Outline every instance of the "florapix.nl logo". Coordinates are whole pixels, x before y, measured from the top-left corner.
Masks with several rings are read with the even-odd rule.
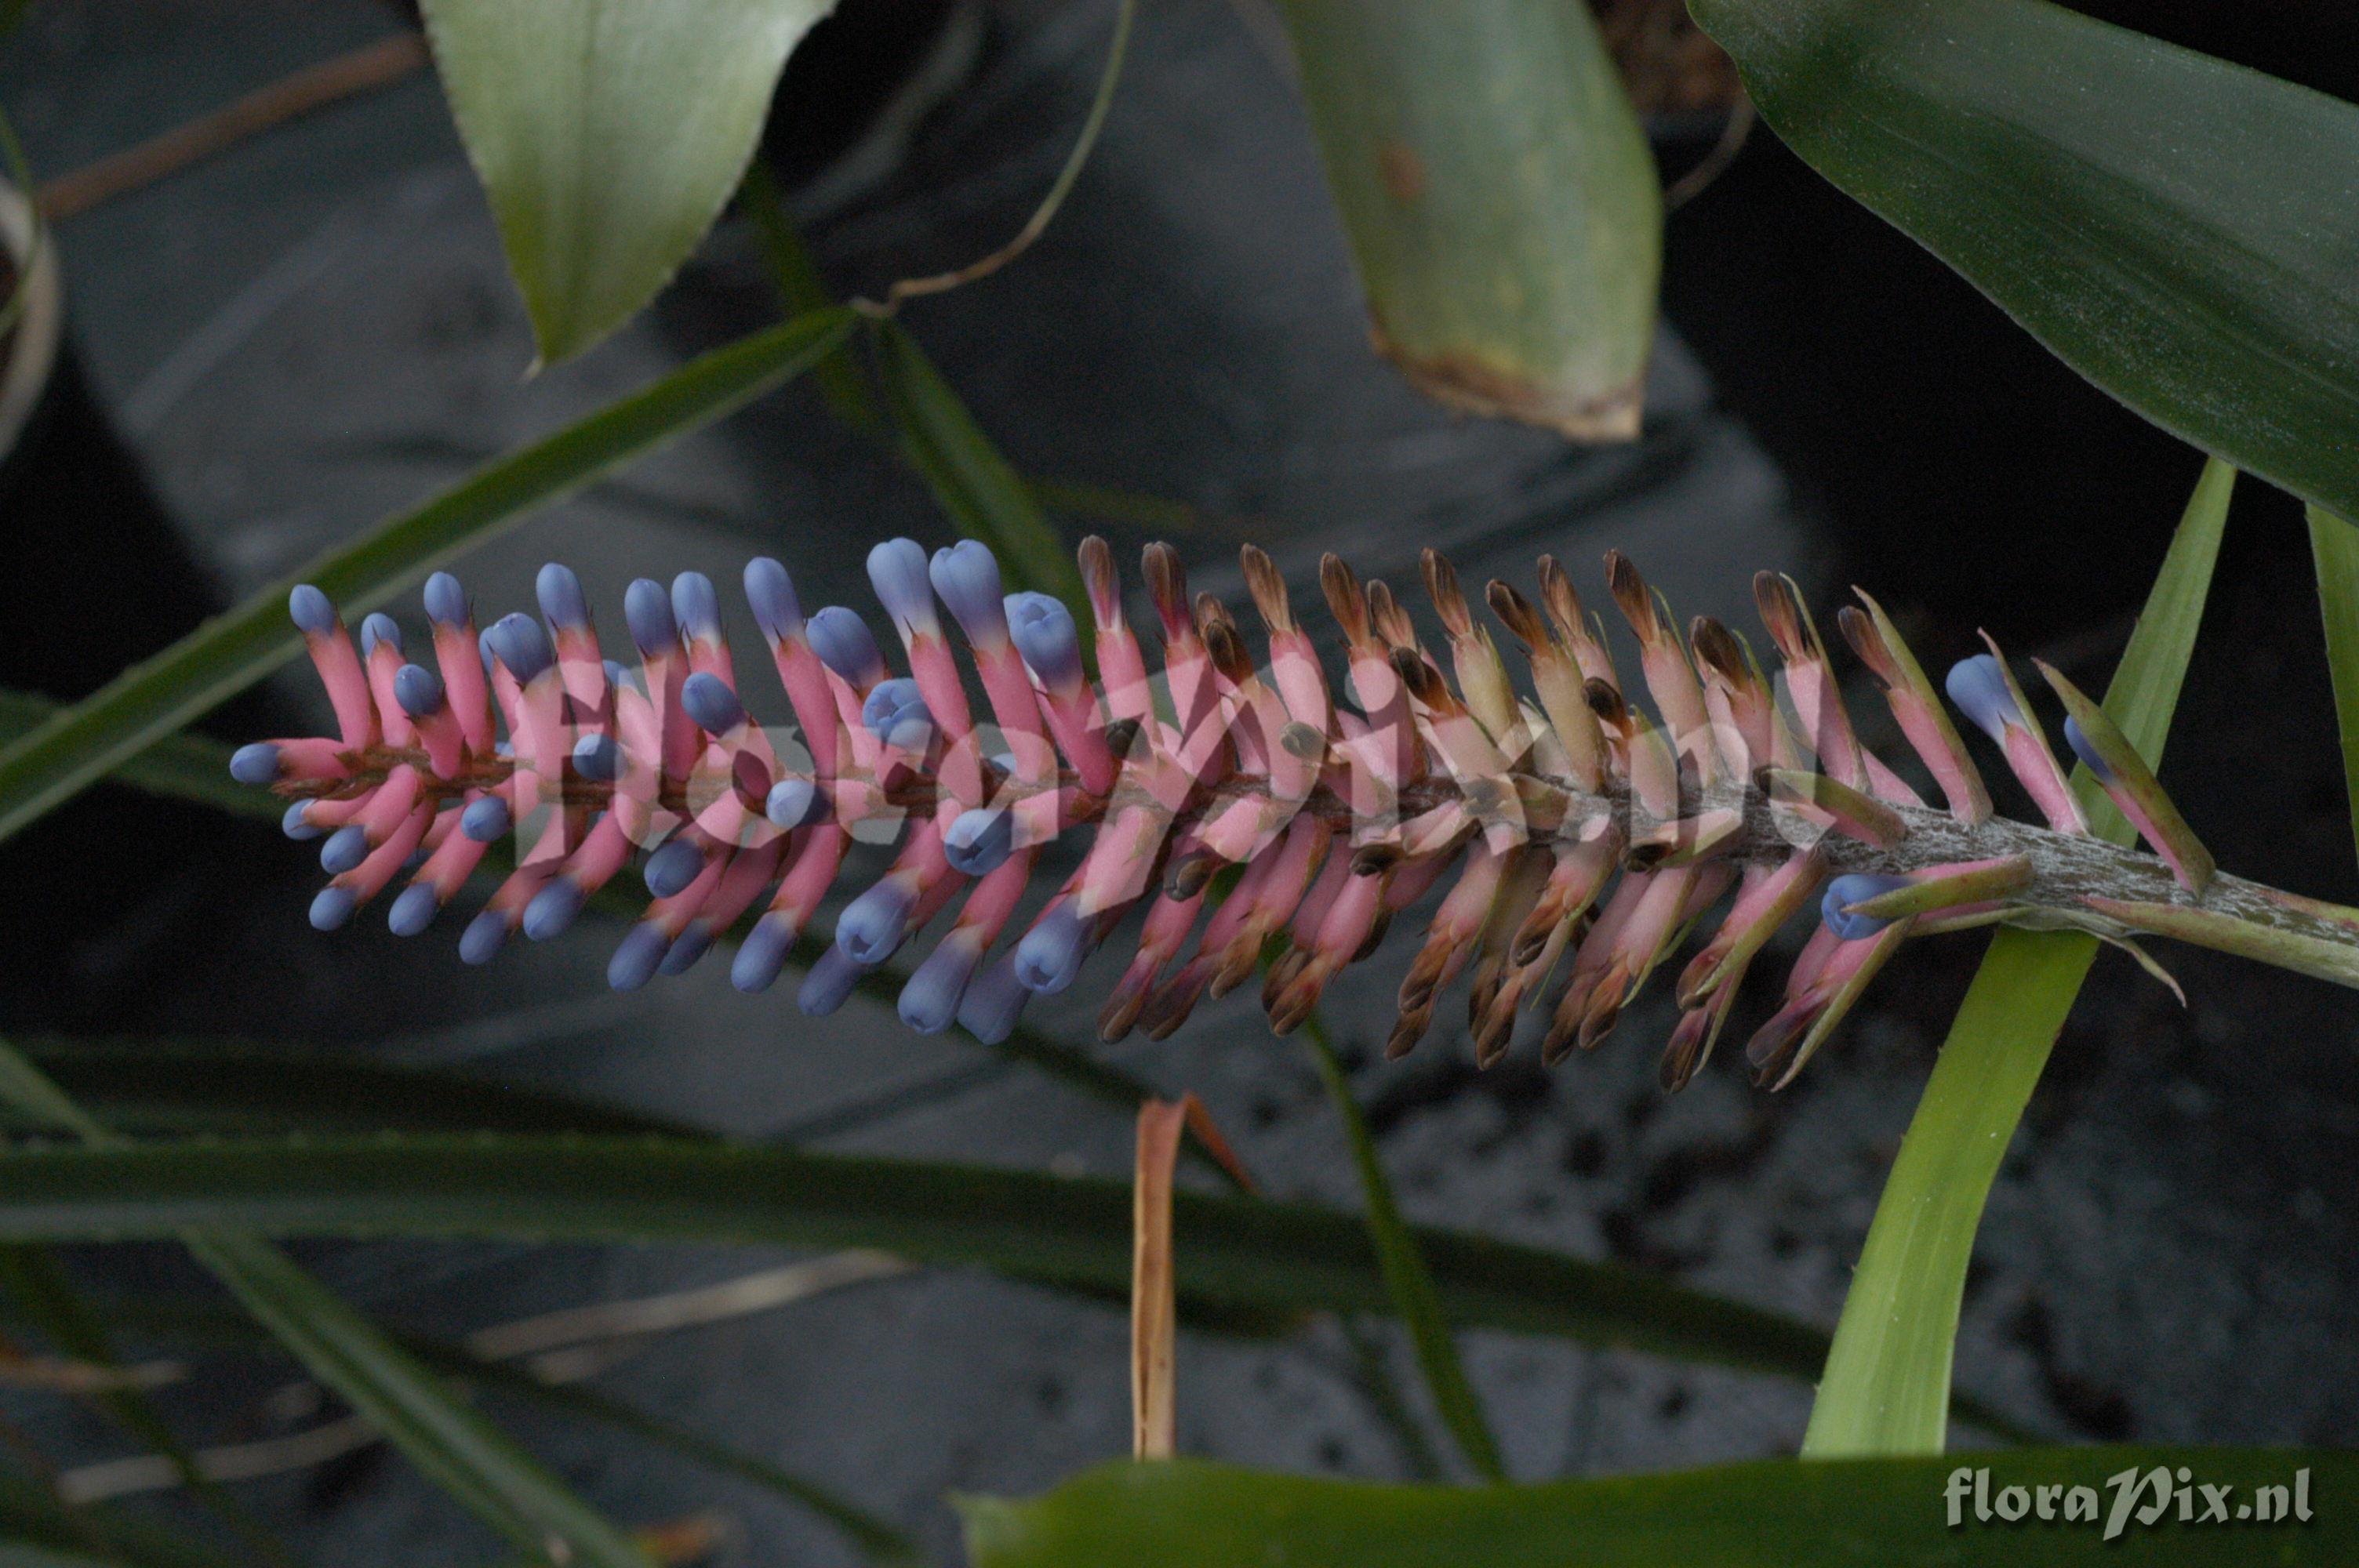
[[[2312,1517],[2310,1467],[2298,1468],[2286,1481],[2248,1487],[2200,1481],[2188,1466],[2132,1467],[2105,1477],[2101,1486],[2060,1483],[2007,1484],[1994,1487],[1988,1467],[1958,1466],[1950,1473],[1943,1492],[1947,1526],[2044,1524],[2102,1528],[2102,1540],[2114,1540],[2133,1525],[2150,1528],[2168,1519],[2182,1525],[2274,1525],[2307,1523]]]

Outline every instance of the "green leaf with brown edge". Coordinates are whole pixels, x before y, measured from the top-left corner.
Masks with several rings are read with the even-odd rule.
[[[421,8],[435,59],[463,145],[486,193],[545,362],[567,359],[603,339],[650,300],[699,243],[734,191],[756,147],[786,58],[834,0],[424,0]]]
[[[2351,257],[2359,248],[2359,106],[2035,0],[1690,0],[1693,17],[1733,58],[1768,124],[1813,168],[1954,267],[2074,370],[2150,420],[2246,470],[2350,516],[2359,510],[2359,293],[2352,289]]]
[[[1886,1181],[1845,1302],[1801,1452],[1814,1458],[1941,1452],[1946,1440],[1956,1332],[1973,1244],[1997,1169],[2098,948],[2090,935],[2007,930],[1996,934],[1955,1018]],[[2158,766],[2206,601],[2235,478],[2235,470],[2215,458],[2206,463],[2103,705],[2146,758]],[[2094,831],[2116,843],[2128,841],[2131,827],[2082,768],[2075,784]]]
[[[1131,1196],[1128,1183],[964,1164],[839,1155],[706,1140],[496,1134],[246,1139],[104,1149],[28,1149],[0,1155],[0,1239],[125,1239],[170,1236],[186,1226],[223,1226],[280,1237],[460,1237],[874,1248],[928,1263],[978,1266],[1030,1281],[1100,1293],[1126,1291],[1131,1260]],[[1826,1355],[1826,1336],[1796,1320],[1624,1269],[1451,1229],[1409,1226],[1451,1323],[1634,1349],[1801,1379],[1815,1376]],[[1256,1314],[1299,1311],[1390,1312],[1394,1302],[1361,1218],[1332,1208],[1181,1191],[1175,1199],[1181,1303]],[[1961,1413],[2006,1435],[2020,1430],[1961,1400]]]
[[[1652,1568],[1690,1563],[1719,1568],[1890,1568],[1902,1563],[1966,1568],[2038,1568],[2091,1563],[2175,1568],[2248,1568],[2260,1560],[2285,1568],[2359,1562],[2359,1513],[2334,1505],[2359,1485],[2359,1454],[2322,1449],[2117,1447],[2020,1449],[1971,1456],[1989,1471],[1985,1501],[2009,1498],[2037,1509],[2039,1487],[2060,1514],[2073,1486],[2091,1487],[2098,1513],[2093,1521],[1978,1519],[1970,1474],[1958,1528],[1948,1524],[1947,1491],[1961,1466],[1947,1459],[1758,1462],[1646,1475],[1471,1489],[1283,1475],[1193,1460],[1100,1465],[1036,1499],[957,1498],[974,1568],[1185,1568],[1248,1563],[1299,1568]],[[2117,1540],[2102,1540],[2114,1498],[2109,1476],[2185,1465],[2196,1483],[2226,1487],[2229,1509],[2276,1485],[2292,1508],[2297,1472],[2305,1469],[2310,1519],[2271,1525],[2207,1522],[2200,1493],[2188,1524],[2169,1507],[2149,1524],[2130,1518]]]
[[[853,320],[847,311],[811,313],[707,353],[553,435],[492,462],[422,505],[384,520],[354,541],[315,558],[0,749],[0,839],[299,654],[302,641],[287,618],[287,595],[299,582],[315,583],[348,612],[377,606],[463,549],[481,544],[538,508],[599,479],[637,456],[716,419],[794,377],[842,343]]]
[[[2348,807],[2353,816],[2355,842],[2359,842],[2359,534],[2346,521],[2313,505],[2308,515],[2339,728]]]

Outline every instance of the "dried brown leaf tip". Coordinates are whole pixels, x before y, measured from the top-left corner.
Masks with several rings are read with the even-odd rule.
[[[1744,1054],[1766,1085],[1788,1083],[1908,939],[1996,922],[2084,930],[2138,954],[2141,937],[2173,937],[2359,986],[2359,914],[2221,874],[2131,742],[2071,680],[2041,667],[2067,712],[2066,740],[2147,841],[2127,849],[2092,837],[2014,672],[1994,650],[1951,667],[1946,691],[2041,806],[2045,826],[1994,817],[1954,724],[1891,620],[1865,595],[1836,622],[1897,719],[1908,755],[1948,795],[1941,811],[1852,733],[1832,665],[1791,579],[1763,573],[1756,594],[1783,670],[1774,692],[1734,631],[1700,618],[1685,636],[1630,561],[1610,557],[1606,586],[1640,642],[1649,709],[1615,680],[1601,631],[1554,560],[1541,560],[1532,597],[1494,581],[1484,601],[1529,654],[1531,698],[1517,693],[1449,562],[1429,551],[1419,568],[1449,639],[1447,660],[1429,655],[1391,591],[1328,556],[1319,583],[1349,647],[1347,686],[1332,685],[1268,555],[1243,552],[1258,636],[1213,597],[1190,598],[1177,551],[1150,546],[1142,569],[1165,638],[1158,673],[1125,622],[1112,550],[1093,537],[1079,551],[1096,643],[1092,668],[1071,605],[1005,589],[988,549],[886,541],[868,560],[888,640],[849,608],[804,612],[784,567],[757,559],[744,582],[793,724],[754,719],[706,579],[633,583],[624,603],[636,665],[607,663],[571,572],[543,571],[538,615],[510,614],[481,632],[456,580],[438,573],[425,592],[433,648],[413,662],[393,621],[371,615],[355,640],[318,589],[298,589],[289,606],[335,713],[335,732],[242,747],[232,773],[287,797],[288,836],[317,840],[329,881],[310,913],[327,929],[384,893],[396,934],[420,934],[484,872],[492,843],[513,835],[520,848],[460,938],[466,962],[489,962],[511,935],[554,939],[604,887],[636,868],[651,900],[618,944],[607,974],[623,989],[685,969],[733,939],[732,979],[755,993],[797,963],[799,1005],[822,1015],[911,947],[897,1005],[910,1026],[1006,1040],[1029,1001],[1072,987],[1100,946],[1127,955],[1096,1016],[1102,1034],[1166,1036],[1267,964],[1260,996],[1275,1030],[1299,1026],[1346,968],[1372,959],[1395,927],[1419,930],[1386,1049],[1403,1054],[1451,1017],[1485,1065],[1528,1039],[1551,1062],[1626,1028],[1646,987],[1701,926],[1701,949],[1680,966],[1660,1078],[1675,1089],[1707,1065],[1750,965],[1787,921],[1815,909],[1816,925]],[[846,881],[828,942],[803,937]]]

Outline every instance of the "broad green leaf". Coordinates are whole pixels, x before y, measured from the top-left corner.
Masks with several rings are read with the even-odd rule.
[[[440,1381],[269,1242],[240,1230],[192,1224],[169,1230],[285,1347],[440,1487],[521,1547],[561,1561],[603,1568],[649,1568],[646,1555],[484,1418],[460,1402]],[[85,1111],[13,1046],[0,1041],[0,1098],[80,1137],[92,1152],[132,1153],[138,1150]]]
[[[1691,0],[1694,17],[1734,59],[1767,121],[1816,169],[1952,265],[2075,370],[2147,418],[2245,470],[2351,516],[2359,505],[2359,295],[2352,287],[2351,256],[2359,249],[2359,107],[2036,0]]]
[[[1282,0],[1307,111],[1365,296],[1375,344],[1418,388],[1455,407],[1539,424],[1582,440],[1629,439],[1638,432],[1644,376],[1653,341],[1664,217],[1659,178],[1645,136],[1586,0]]]
[[[2359,533],[2343,519],[2312,506],[2308,516],[2318,581],[2344,765],[2347,801],[2354,818],[2354,837],[2359,837]]]
[[[1036,1281],[1119,1298],[1126,1292],[1131,1258],[1131,1198],[1127,1183],[999,1168],[826,1154],[701,1141],[557,1135],[386,1136],[242,1139],[98,1149],[30,1149],[0,1155],[0,1239],[87,1240],[168,1237],[190,1225],[284,1236],[480,1237],[875,1248],[928,1263],[976,1266]],[[1457,1325],[1557,1336],[1794,1378],[1814,1377],[1826,1357],[1827,1337],[1801,1323],[1622,1269],[1456,1231],[1409,1227],[1431,1272],[1447,1318]],[[1361,1218],[1334,1209],[1181,1191],[1174,1203],[1181,1306],[1246,1313],[1390,1311],[1393,1300]]]
[[[885,322],[875,329],[880,374],[903,454],[962,534],[989,544],[1008,573],[1011,586],[1051,593],[1073,607],[1080,625],[1091,626],[1078,567],[1027,482],[999,452],[913,337],[896,323]]]
[[[1477,1395],[1465,1372],[1430,1270],[1402,1217],[1363,1114],[1321,1019],[1314,1011],[1307,1021],[1305,1032],[1325,1087],[1343,1121],[1361,1188],[1368,1234],[1397,1315],[1407,1328],[1430,1395],[1467,1461],[1487,1480],[1505,1480],[1504,1465]]]
[[[1997,933],[1962,1001],[1885,1186],[1850,1288],[1801,1452],[1821,1457],[1941,1452],[1946,1439],[1955,1338],[1968,1263],[1991,1184],[2098,947],[2094,938],[2080,933],[2037,933],[2008,929]],[[2212,579],[2236,471],[2214,458],[2207,463],[2108,691],[2104,709],[2158,767]],[[2117,843],[2129,839],[2131,827],[2081,769],[2075,782],[2096,830]]]
[[[496,460],[421,506],[381,522],[355,541],[316,558],[0,749],[0,838],[4,838],[299,654],[302,643],[287,618],[286,596],[298,582],[314,582],[349,613],[378,605],[454,555],[670,439],[715,420],[803,371],[842,341],[853,322],[847,312],[810,314],[706,354],[553,436]]]
[[[1285,1475],[1190,1460],[1099,1465],[1032,1501],[961,1498],[974,1568],[1180,1568],[1253,1564],[1304,1568],[1660,1568],[1669,1563],[1716,1568],[1875,1568],[1939,1563],[1959,1568],[2027,1568],[2102,1562],[2180,1568],[2330,1565],[2359,1561],[2359,1514],[2333,1505],[2359,1483],[2359,1456],[2326,1449],[2083,1447],[2008,1451],[1972,1456],[1988,1468],[1989,1522],[1979,1521],[1970,1473],[1956,1529],[1948,1524],[1947,1489],[1959,1467],[1947,1459],[1762,1462],[1661,1474],[1484,1488],[1392,1485]],[[2283,1486],[2290,1507],[2297,1472],[2306,1470],[2310,1519],[2271,1525],[2204,1522],[2201,1494],[2194,1495],[2195,1522],[2180,1523],[2174,1502],[2149,1524],[2128,1519],[2118,1541],[2101,1539],[2114,1498],[2108,1476],[2186,1465],[2195,1483],[2222,1487],[2231,1513],[2260,1487]],[[2009,1486],[2035,1510],[2039,1486],[2060,1516],[2071,1487],[2092,1488],[2097,1520],[2003,1522],[1994,1510]]]
[[[423,0],[429,38],[461,136],[487,195],[545,362],[563,360],[604,338],[663,287],[717,218],[748,166],[787,56],[833,0]]]

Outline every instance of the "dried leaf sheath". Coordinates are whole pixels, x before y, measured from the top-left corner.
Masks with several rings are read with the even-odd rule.
[[[1342,970],[1377,949],[1396,914],[1433,892],[1440,901],[1402,988],[1394,1054],[1412,1049],[1462,978],[1478,1060],[1505,1054],[1525,1012],[1540,1017],[1547,1059],[1599,1044],[1691,928],[1729,905],[1674,988],[1684,1015],[1664,1052],[1663,1082],[1676,1089],[1707,1060],[1751,961],[1794,913],[1815,907],[1820,924],[1745,1054],[1765,1084],[1788,1083],[1908,937],[1991,923],[2087,930],[2121,946],[2160,934],[2359,986],[2359,914],[2222,875],[2141,760],[2077,687],[2042,668],[2071,710],[2066,739],[2147,837],[2147,851],[2093,838],[2020,686],[1995,653],[1954,665],[1946,691],[2043,809],[2046,827],[1995,817],[1974,762],[1919,665],[1873,600],[1838,617],[1947,803],[1932,807],[1856,737],[1826,647],[1791,581],[1764,573],[1756,585],[1781,669],[1773,683],[1734,632],[1701,620],[1687,634],[1626,558],[1609,557],[1609,589],[1640,641],[1642,692],[1625,688],[1568,578],[1543,558],[1536,603],[1501,581],[1484,593],[1528,666],[1527,695],[1446,561],[1430,553],[1422,575],[1446,635],[1429,648],[1392,590],[1327,557],[1320,584],[1347,644],[1342,685],[1332,685],[1273,564],[1246,548],[1256,629],[1210,595],[1191,598],[1175,552],[1147,552],[1156,650],[1129,623],[1111,552],[1093,538],[1081,550],[1095,633],[1094,679],[1068,608],[1041,594],[1006,595],[991,552],[971,540],[929,557],[908,539],[878,545],[868,565],[898,656],[850,609],[803,611],[783,566],[755,560],[744,586],[796,723],[769,730],[749,718],[712,584],[698,574],[632,584],[624,605],[636,665],[605,659],[574,575],[544,568],[538,617],[512,613],[479,633],[464,592],[446,573],[427,584],[433,664],[409,662],[395,622],[373,614],[355,643],[316,589],[289,601],[338,719],[336,736],[250,744],[232,771],[289,797],[288,836],[319,840],[331,881],[311,910],[324,930],[400,881],[387,921],[402,935],[425,930],[504,836],[516,836],[516,864],[462,932],[462,957],[485,963],[513,933],[556,937],[598,889],[636,863],[652,899],[608,968],[621,989],[699,962],[716,936],[751,917],[731,970],[741,990],[764,990],[842,871],[853,838],[894,846],[890,866],[848,901],[797,1000],[817,1015],[929,926],[944,927],[905,984],[898,1010],[911,1027],[1005,1037],[1030,997],[1066,989],[1098,945],[1137,932],[1099,1021],[1106,1038],[1178,1029],[1199,1000],[1252,979],[1268,938],[1284,941],[1261,992],[1275,1029],[1296,1027]]]

